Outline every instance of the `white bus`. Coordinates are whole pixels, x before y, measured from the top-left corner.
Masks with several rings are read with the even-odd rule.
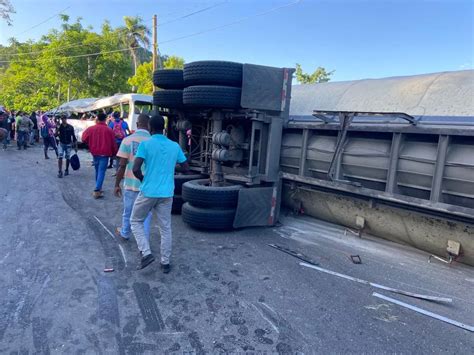
[[[69,117],[68,122],[75,128],[75,132],[79,142],[82,142],[82,134],[85,129],[95,124],[95,120],[94,116],[99,112],[103,112],[108,113],[112,111],[119,111],[124,119],[128,124],[132,131],[136,130],[136,123],[138,115],[141,113],[151,114],[153,108],[152,103],[152,96],[139,94],[117,94],[113,96],[101,98],[90,98],[71,101],[63,104],[56,108],[49,111],[48,113],[55,114],[67,113]]]

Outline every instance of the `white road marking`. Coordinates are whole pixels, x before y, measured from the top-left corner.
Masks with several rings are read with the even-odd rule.
[[[353,277],[326,269],[313,265],[302,262],[298,263],[302,266],[310,268],[329,274],[353,281],[363,284],[372,286],[373,287],[404,295],[411,297],[432,301],[443,302],[452,302],[451,298],[440,297],[427,295],[418,294],[389,287],[357,278]]]
[[[102,223],[98,217],[94,216],[94,217],[97,221],[108,233],[114,240],[118,242],[118,241],[114,234]],[[127,261],[124,250],[122,246],[123,245],[118,244],[120,250],[125,264],[125,267],[127,267]]]
[[[406,303],[374,292],[373,296],[398,305],[409,309],[414,311],[425,315],[442,321],[456,326],[469,331],[474,332],[474,326],[467,325],[465,324],[451,319],[432,312],[426,310]]]

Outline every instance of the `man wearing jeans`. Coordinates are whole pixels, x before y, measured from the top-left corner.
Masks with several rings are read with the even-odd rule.
[[[119,167],[117,171],[114,193],[116,197],[123,197],[123,206],[122,226],[115,231],[118,236],[127,240],[131,237],[131,230],[130,217],[134,203],[139,193],[141,182],[134,176],[132,171],[135,157],[140,143],[150,139],[149,129],[148,125],[150,119],[148,115],[144,114],[140,114],[137,119],[137,129],[135,133],[127,137],[121,142],[117,157],[120,158]],[[151,216],[151,211],[144,222],[145,236],[149,239]],[[123,193],[120,184],[124,178],[123,189]]]
[[[88,145],[91,154],[93,155],[95,171],[95,178],[96,184],[93,193],[93,197],[96,199],[103,197],[102,187],[106,172],[109,158],[116,154],[117,148],[113,131],[106,124],[106,115],[103,113],[99,113],[97,117],[97,124],[88,128],[83,132],[82,141]]]
[[[150,249],[150,244],[145,234],[144,221],[152,210],[156,210],[161,239],[161,267],[164,273],[168,273],[170,269],[170,260],[172,244],[171,219],[171,213],[174,191],[174,173],[177,162],[187,171],[188,169],[187,160],[179,145],[163,135],[165,123],[163,117],[156,115],[151,118],[149,123],[151,139],[140,144],[134,161],[133,170],[134,176],[141,181],[140,192],[133,207],[131,219],[131,227],[142,256],[138,269],[143,269],[155,260]],[[142,173],[143,163],[145,167],[145,177]]]
[[[73,145],[77,154],[77,140],[75,134],[74,127],[67,123],[67,116],[61,116],[61,124],[58,129],[59,145],[58,170],[58,177],[61,178],[63,177],[62,166],[63,159],[66,159],[64,176],[69,176],[70,155]]]

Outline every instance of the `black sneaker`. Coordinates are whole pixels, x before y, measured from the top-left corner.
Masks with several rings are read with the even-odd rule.
[[[63,176],[63,175],[62,171],[59,171],[57,176],[59,177],[57,178],[62,178]]]
[[[155,261],[154,255],[150,254],[146,256],[141,258],[140,264],[137,266],[137,270],[139,270],[143,269],[153,262]]]
[[[166,274],[170,272],[171,267],[170,264],[161,264],[160,263],[162,272]]]
[[[68,176],[69,175],[69,171],[67,169],[66,171],[65,169],[64,176]]]

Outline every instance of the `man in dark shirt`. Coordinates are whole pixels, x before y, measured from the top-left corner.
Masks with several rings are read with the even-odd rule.
[[[58,178],[63,178],[62,165],[63,158],[67,159],[66,160],[66,165],[64,174],[65,176],[69,175],[70,153],[73,146],[77,154],[77,141],[74,130],[73,126],[67,123],[67,117],[62,115],[61,120],[61,124],[58,129],[59,145],[58,168]]]

